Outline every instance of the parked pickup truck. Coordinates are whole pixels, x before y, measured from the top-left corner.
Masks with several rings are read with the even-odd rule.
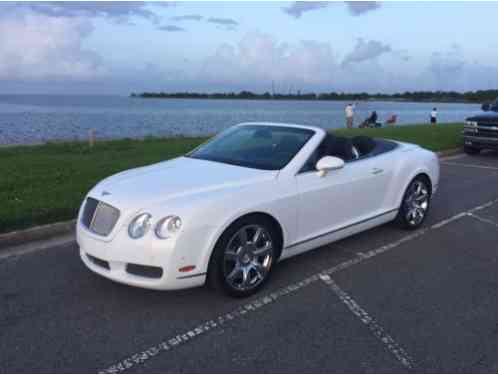
[[[492,104],[483,104],[482,107],[483,113],[467,118],[465,124],[463,133],[464,143],[464,151],[468,154],[477,154],[483,149],[491,149],[498,150],[498,100]]]

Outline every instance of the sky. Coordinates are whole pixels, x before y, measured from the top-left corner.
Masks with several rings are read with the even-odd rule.
[[[498,2],[378,2],[372,1],[340,2],[85,2],[0,2],[0,93],[32,94],[111,94],[128,95],[132,92],[155,91],[175,92],[179,91],[218,92],[249,90],[256,92],[376,92],[388,93],[421,90],[449,90],[462,91],[498,88]]]

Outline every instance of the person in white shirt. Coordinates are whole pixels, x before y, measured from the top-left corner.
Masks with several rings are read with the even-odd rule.
[[[349,104],[345,107],[346,123],[347,128],[352,128],[353,126],[353,120],[354,112],[352,104]]]
[[[430,120],[431,124],[435,125],[437,122],[437,108],[434,107],[432,111],[431,110]]]

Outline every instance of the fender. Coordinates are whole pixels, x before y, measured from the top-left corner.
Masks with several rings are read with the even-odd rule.
[[[279,224],[282,231],[282,246],[284,247],[288,237],[287,228],[282,223],[277,214],[268,210],[253,208],[255,209],[246,209],[228,217],[221,226],[213,227],[215,229],[207,239],[208,243],[200,255],[198,264],[205,264],[207,267],[217,242],[226,229],[231,225],[237,220],[245,216],[252,214],[262,214],[267,215],[271,217]],[[201,271],[203,272],[207,272],[207,269]]]
[[[431,188],[434,184],[431,177],[431,175],[429,169],[425,167],[419,167],[413,172],[408,176],[410,176],[405,183],[402,190],[401,190],[400,194],[397,198],[396,205],[398,209],[401,205],[403,197],[409,185],[415,177],[421,174],[422,174],[426,175],[429,179],[431,183]],[[432,187],[431,189],[431,197],[432,195]]]

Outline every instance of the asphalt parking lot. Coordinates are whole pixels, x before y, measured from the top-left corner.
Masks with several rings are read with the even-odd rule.
[[[461,156],[442,160],[440,189],[433,201],[430,215],[423,228],[414,232],[405,232],[388,224],[280,263],[271,281],[258,295],[246,300],[231,299],[205,288],[174,292],[147,291],[117,284],[89,272],[80,261],[76,245],[71,243],[22,254],[6,253],[0,260],[0,372],[325,372],[498,372],[498,153],[487,153],[477,156]]]

